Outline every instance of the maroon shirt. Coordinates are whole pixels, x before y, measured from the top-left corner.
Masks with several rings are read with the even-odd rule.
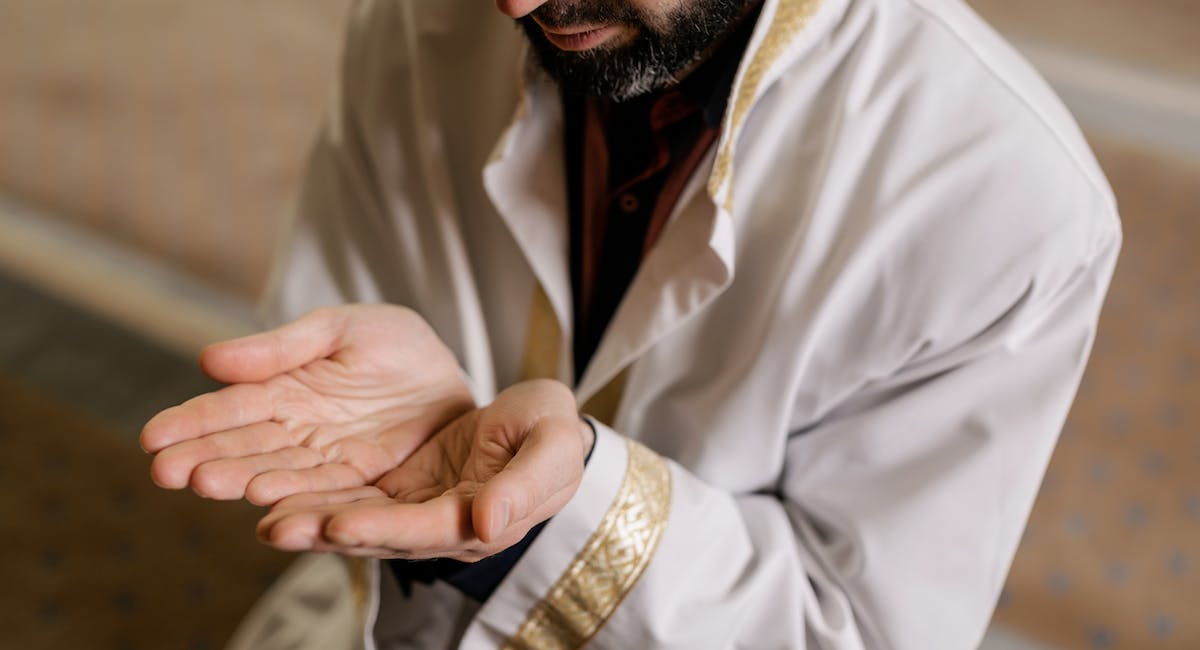
[[[720,135],[720,126],[740,59],[756,21],[748,18],[714,54],[676,86],[620,103],[568,95],[563,95],[570,229],[570,254],[574,317],[574,365],[576,382],[581,377],[642,262],[657,241],[686,184]]]
[[[735,73],[755,22],[752,15],[707,61],[674,88],[618,104],[564,96],[565,142],[571,234],[570,252],[576,331],[574,346],[577,382],[646,254],[652,249],[685,185],[717,138]],[[388,560],[404,594],[410,594],[412,581],[428,583],[441,578],[478,603],[486,600],[545,526],[543,521],[514,546],[471,565],[446,558],[420,561]]]

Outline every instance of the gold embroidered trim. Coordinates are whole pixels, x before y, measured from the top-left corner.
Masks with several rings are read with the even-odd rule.
[[[540,284],[535,283],[528,324],[520,378],[524,380],[539,378],[558,378],[559,352],[562,345],[562,333],[549,298]],[[625,368],[582,406],[582,411],[594,417],[607,425],[612,426],[623,395],[628,368]]]
[[[561,346],[562,334],[552,306],[547,295],[541,285],[535,282],[534,294],[530,309],[529,323],[527,329],[521,376],[523,380],[542,378],[557,378],[559,350]]]
[[[506,643],[505,648],[538,650],[580,648],[590,640],[608,620],[644,572],[654,555],[668,519],[671,496],[670,474],[666,462],[656,454],[639,444],[629,440],[627,469],[616,498],[597,529],[545,598],[534,607],[515,635]]]
[[[729,180],[732,163],[734,139],[733,135],[740,128],[757,96],[766,73],[779,58],[787,47],[804,28],[820,6],[820,0],[780,0],[771,21],[768,31],[747,67],[736,96],[731,106],[731,117],[728,123],[730,136],[725,138],[724,145],[718,153],[709,187],[710,196],[716,196],[721,187]],[[724,206],[727,211],[732,209],[732,186],[727,193]]]
[[[582,412],[611,427],[615,425],[615,418],[621,403],[629,371],[628,366],[587,400],[581,409]]]

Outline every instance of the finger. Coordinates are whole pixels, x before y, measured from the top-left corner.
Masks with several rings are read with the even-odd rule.
[[[385,494],[378,488],[374,486],[364,486],[336,491],[305,493],[296,494],[283,498],[273,506],[273,511],[309,509],[330,505],[339,505],[377,497],[386,498]]]
[[[200,364],[205,373],[214,379],[227,383],[260,382],[326,357],[335,352],[345,326],[344,312],[333,307],[313,311],[292,322],[272,330],[208,346],[201,352]]]
[[[157,414],[145,425],[141,434],[141,445],[147,452],[157,452],[171,445],[217,432],[235,429],[272,418],[273,405],[267,390],[262,384],[233,384],[213,392],[200,395],[174,407],[169,408]]]
[[[302,469],[314,467],[324,462],[322,455],[314,450],[302,447],[289,447],[277,451],[242,458],[220,459],[201,464],[192,472],[190,483],[195,493],[208,498],[226,500],[242,498],[249,482],[260,474],[273,471]]]
[[[338,545],[320,540],[316,540],[308,550],[320,553],[335,553],[346,556],[388,559],[416,559],[398,553],[393,549],[378,547],[347,547]]]
[[[254,476],[247,485],[245,491],[247,500],[257,505],[270,505],[286,497],[302,493],[325,493],[364,485],[365,480],[362,474],[352,467],[343,463],[326,463],[315,467],[305,469],[272,471]]]
[[[327,503],[314,503],[312,507],[291,507],[285,508],[278,505],[260,520],[256,528],[256,533],[261,541],[285,550],[311,550],[315,544],[328,542],[322,536],[326,523],[335,513],[347,508],[360,507],[363,503],[369,506],[384,505],[390,501],[376,490],[372,491],[364,488],[339,492]]]
[[[237,458],[272,452],[290,445],[292,436],[276,422],[260,422],[243,427],[177,443],[162,450],[155,457],[151,466],[151,476],[155,483],[164,488],[179,489],[187,486],[192,471],[202,463],[224,458]]]
[[[323,538],[338,545],[357,547],[382,547],[408,553],[432,552],[437,553],[458,549],[475,538],[470,519],[470,496],[452,493],[443,495],[422,503],[395,503],[376,505],[356,504],[334,514],[325,525]]]
[[[475,530],[483,542],[489,543],[498,538],[512,525],[534,516],[539,520],[547,518],[559,510],[569,499],[582,476],[582,450],[577,429],[580,423],[576,419],[560,418],[543,418],[530,432],[511,461],[499,472],[482,486],[474,499],[472,516]]]
[[[260,541],[282,550],[295,551],[314,550],[314,544],[322,542],[321,533],[330,514],[326,510],[319,509],[290,512],[273,512],[261,519],[256,528],[256,533]]]

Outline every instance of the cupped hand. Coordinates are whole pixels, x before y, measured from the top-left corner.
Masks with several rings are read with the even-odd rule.
[[[270,504],[295,493],[339,490],[370,485],[402,462],[435,432],[475,405],[454,356],[425,321],[413,311],[398,306],[357,304],[320,309],[278,329],[210,346],[201,353],[201,367],[210,377],[230,385],[160,412],[145,425],[140,439],[144,449],[156,453],[151,469],[152,479],[161,486],[176,489],[190,485],[199,495],[217,499],[245,499],[258,504]]]
[[[536,380],[518,384],[502,392],[490,406],[467,413],[455,420],[374,485],[339,491],[301,494],[281,500],[257,526],[260,539],[283,550],[310,550],[386,558],[422,559],[441,556],[471,562],[500,551],[522,539],[531,528],[560,511],[577,490],[594,437],[591,428],[578,417],[573,393],[559,382]]]

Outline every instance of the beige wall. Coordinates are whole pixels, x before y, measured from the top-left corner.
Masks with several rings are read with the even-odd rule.
[[[306,148],[323,109],[347,0],[6,0],[0,3],[0,191],[68,218],[244,297],[254,297],[263,283],[272,238],[294,192]]]
[[[1193,78],[1200,84],[1200,4],[1192,0],[968,0],[970,4],[994,25],[1011,37],[1040,41],[1075,50]]]

